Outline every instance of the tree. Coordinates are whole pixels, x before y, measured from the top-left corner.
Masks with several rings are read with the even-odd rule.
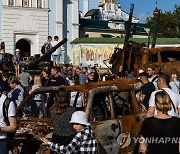
[[[165,13],[161,12],[160,13],[160,18],[159,22],[158,33],[157,37],[161,37],[174,38],[180,38],[180,6],[175,5],[174,8],[175,9],[171,12],[172,11],[163,12]],[[156,21],[156,17],[148,17],[146,21],[146,22],[150,24],[155,28],[154,26],[155,26]]]

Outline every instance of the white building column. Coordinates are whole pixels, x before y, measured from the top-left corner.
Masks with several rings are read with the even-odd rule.
[[[36,7],[37,8],[37,0],[32,1],[32,4],[29,6]],[[30,1],[31,2],[31,1]],[[30,4],[30,3],[29,3]]]
[[[70,28],[70,34],[67,36],[69,36],[67,44],[67,55],[69,56],[70,62],[71,63],[73,63],[73,57],[72,48],[72,44],[69,43],[72,42],[75,38],[79,38],[79,0],[71,0],[72,2],[72,6],[70,8],[72,9],[68,12],[71,12],[71,21],[69,21],[68,28],[69,30]]]
[[[79,0],[73,0],[72,13],[72,40],[74,40],[74,39],[79,37]]]
[[[23,7],[22,6],[22,0],[16,0],[15,2],[15,6]]]
[[[83,16],[88,12],[89,8],[89,0],[83,0]]]
[[[63,38],[63,0],[56,0],[57,5],[56,6],[56,35],[59,36],[59,40],[62,40]]]
[[[45,8],[49,8],[48,3],[50,2],[47,0],[43,0],[43,7]]]

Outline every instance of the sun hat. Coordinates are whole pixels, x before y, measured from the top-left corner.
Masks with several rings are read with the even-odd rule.
[[[18,49],[16,49],[15,52],[20,52],[20,50]]]
[[[76,123],[88,126],[90,125],[88,121],[88,119],[86,113],[82,111],[77,111],[73,113],[71,117],[71,121],[68,123],[73,123],[71,124]]]

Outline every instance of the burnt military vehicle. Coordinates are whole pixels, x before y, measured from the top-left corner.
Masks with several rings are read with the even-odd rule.
[[[67,38],[66,38],[61,41],[55,46],[50,49],[45,53],[41,56],[37,57],[36,55],[33,57],[29,57],[28,59],[24,59],[24,61],[21,61],[21,65],[22,65],[26,66],[28,70],[32,72],[32,73],[35,72],[40,69],[40,65],[38,64],[42,63],[41,66],[43,66],[44,65],[43,60],[47,57],[51,55],[54,51],[62,45],[67,42]],[[0,53],[0,67],[2,71],[4,71],[11,72],[11,73],[15,72],[14,66],[12,60],[13,55],[8,53]]]
[[[112,70],[113,73],[118,74],[119,72],[132,71],[136,74],[138,74],[138,70],[141,69],[146,70],[148,66],[154,65],[156,68],[156,73],[161,72],[165,73],[169,75],[174,74],[178,74],[176,75],[180,76],[180,47],[173,47],[159,48],[155,48],[157,32],[158,28],[158,24],[156,24],[152,45],[151,49],[145,46],[145,44],[140,44],[136,42],[130,41],[129,40],[129,39],[131,35],[131,22],[133,11],[133,6],[132,4],[130,11],[129,19],[126,30],[126,34],[124,42],[124,46],[123,49],[117,48],[116,47],[112,56],[109,61],[109,62],[112,66],[111,70]]]
[[[135,95],[136,91],[141,88],[141,84],[139,84],[139,80],[133,79],[119,79],[113,80],[91,83],[85,85],[67,85],[63,86],[43,87],[35,90],[26,97],[17,108],[17,121],[18,125],[16,133],[13,142],[15,154],[23,154],[21,153],[31,154],[37,152],[45,154],[50,154],[49,148],[42,149],[39,145],[38,141],[39,137],[46,136],[47,138],[51,138],[51,134],[53,130],[53,126],[49,117],[49,111],[48,104],[51,104],[54,97],[54,93],[60,88],[64,88],[71,93],[71,92],[75,92],[84,93],[84,98],[85,102],[84,107],[84,111],[87,113],[90,124],[96,135],[98,142],[98,148],[100,154],[121,154],[134,153],[136,149],[136,143],[134,139],[138,137],[141,127],[142,123],[146,116],[146,112],[143,111],[141,107],[141,102],[138,102]],[[37,94],[41,94],[42,97],[40,107],[35,117],[32,112],[31,104]],[[72,103],[75,103],[75,100],[71,99]]]
[[[178,74],[176,75],[180,76],[180,47],[176,47],[156,48],[151,48],[141,47],[143,46],[132,41],[127,48],[119,49],[117,49],[116,57],[112,57],[112,58],[110,62],[112,65],[113,72],[118,73],[118,72],[134,70],[135,73],[140,69],[146,70],[148,66],[154,65],[156,68],[156,73],[161,72],[165,73],[169,75],[174,74]]]

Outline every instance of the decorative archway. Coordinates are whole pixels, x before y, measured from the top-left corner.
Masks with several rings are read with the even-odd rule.
[[[30,55],[31,48],[30,41],[29,41],[25,39],[20,39],[16,44],[16,50],[18,48],[21,52],[20,51],[20,56],[21,58],[26,57],[30,57],[31,53]]]

